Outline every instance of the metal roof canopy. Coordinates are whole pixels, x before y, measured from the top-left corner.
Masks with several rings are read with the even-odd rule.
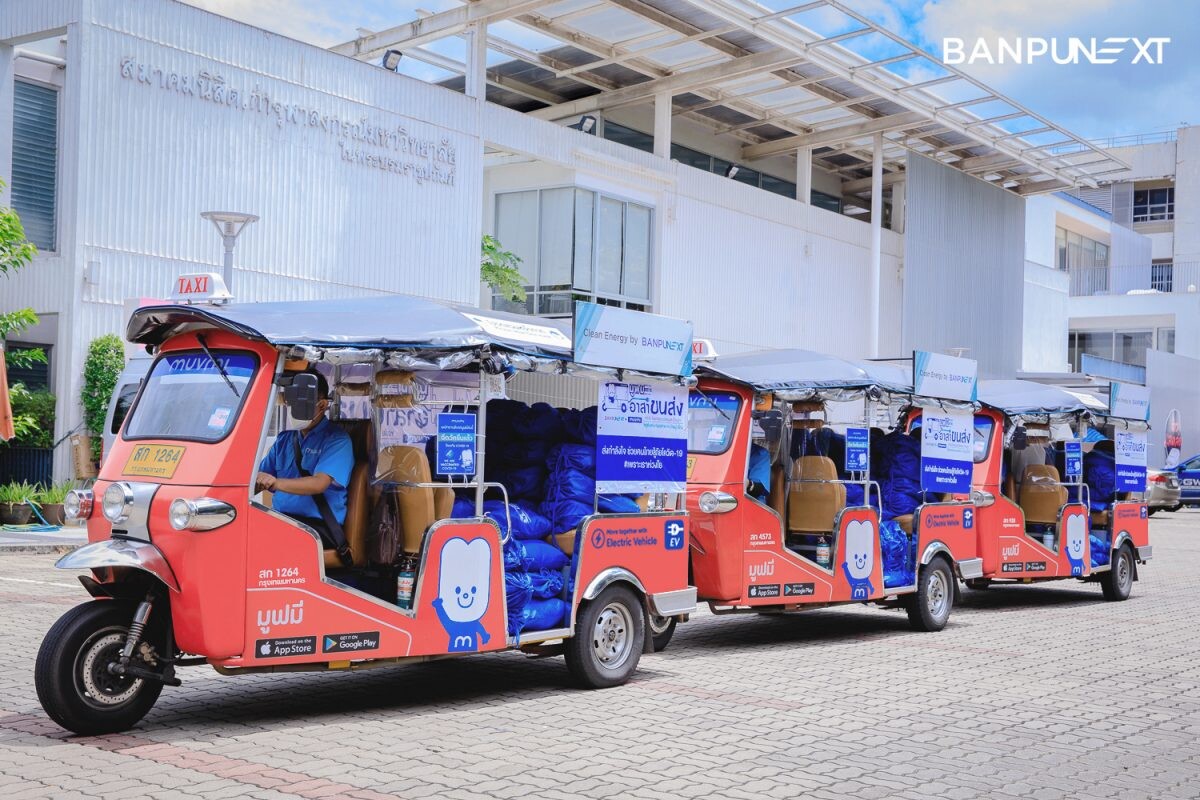
[[[671,94],[674,114],[694,119],[743,142],[742,159],[748,162],[812,147],[814,164],[843,177],[846,196],[870,191],[871,143],[876,134],[883,135],[885,168],[895,174],[903,168],[905,152],[913,151],[1022,195],[1053,191],[1072,186],[1094,187],[1102,176],[1128,168],[1124,162],[955,68],[835,0],[815,0],[775,10],[752,0],[470,0],[467,4],[338,45],[331,50],[366,61],[392,48],[453,73],[466,74],[466,65],[424,46],[439,39],[462,35],[474,25],[514,24],[560,45],[535,51],[487,30],[487,48],[512,60],[486,68],[489,100],[551,120],[655,101],[655,95]],[[905,78],[891,68],[901,64],[913,79]],[[813,30],[816,24],[835,32],[824,35]],[[854,51],[865,43],[870,56]]]

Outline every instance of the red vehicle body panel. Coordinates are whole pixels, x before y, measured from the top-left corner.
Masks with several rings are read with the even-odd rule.
[[[226,332],[205,334],[209,350],[243,350],[255,353],[261,361],[236,422],[224,440],[210,443],[163,439],[130,441],[118,436],[95,486],[96,508],[88,521],[88,537],[93,542],[112,538],[113,528],[100,511],[100,499],[111,482],[123,480],[158,485],[147,517],[151,543],[161,551],[180,585],[170,596],[174,635],[180,650],[204,656],[218,666],[234,668],[492,651],[508,647],[503,552],[499,528],[490,520],[441,520],[426,532],[412,610],[406,610],[325,578],[322,544],[316,533],[251,500],[249,488],[255,474],[264,421],[274,396],[273,379],[278,352],[270,345],[249,342]],[[574,598],[577,606],[589,584],[610,569],[632,577],[649,595],[687,588],[688,518],[683,512],[630,515],[598,515],[583,523]],[[235,520],[211,531],[176,531],[169,525],[168,510],[173,500],[208,497],[226,502],[236,510]],[[184,449],[177,462],[158,476],[147,475],[145,466],[126,471],[138,449],[160,445]],[[197,348],[195,336],[183,334],[164,344],[163,353]],[[462,610],[474,619],[460,619],[449,603],[460,595],[450,589],[465,591]],[[463,572],[463,553],[474,566]]]

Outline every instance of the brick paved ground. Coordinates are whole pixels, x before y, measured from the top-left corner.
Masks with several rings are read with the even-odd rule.
[[[222,678],[206,668],[184,669],[184,688],[168,689],[142,725],[130,734],[89,739],[69,738],[42,715],[32,688],[31,667],[41,636],[55,618],[84,596],[68,574],[51,570],[51,555],[0,555],[0,602],[5,622],[0,651],[0,796],[12,798],[152,797],[557,798],[581,797],[1134,798],[1200,797],[1200,593],[1200,511],[1156,516],[1151,526],[1156,556],[1126,603],[1104,603],[1096,586],[1069,583],[968,593],[942,634],[911,633],[901,613],[871,609],[817,612],[783,618],[703,616],[680,628],[668,653],[643,658],[641,671],[631,685],[599,693],[568,690],[562,659],[532,660],[509,654],[343,675],[289,675]]]

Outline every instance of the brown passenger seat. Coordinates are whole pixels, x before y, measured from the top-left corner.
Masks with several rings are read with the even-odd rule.
[[[846,488],[842,483],[832,482],[837,480],[837,469],[832,459],[824,456],[804,456],[794,461],[792,479],[789,490],[788,529],[793,532],[812,533],[832,531],[837,514],[846,507]]]
[[[347,488],[347,509],[343,530],[351,553],[353,565],[357,567],[365,566],[367,562],[367,533],[370,510],[369,487],[369,466],[367,456],[367,439],[370,426],[366,419],[337,423],[351,438],[355,461]],[[323,555],[325,568],[339,568],[344,566],[333,549],[325,549]]]
[[[1067,488],[1059,484],[1059,473],[1053,465],[1028,465],[1023,474],[1020,491],[1020,504],[1027,523],[1046,524],[1057,524],[1060,509],[1067,503],[1068,495]]]
[[[906,514],[895,517],[894,520],[901,528],[905,532],[909,534],[913,532],[915,516],[914,514]]]
[[[771,483],[768,501],[770,507],[778,513],[781,519],[786,517],[787,490],[787,484],[784,466],[775,463],[771,471]]]
[[[434,489],[426,487],[397,486],[388,490],[396,492],[402,551],[411,554],[418,553],[426,530],[439,518]],[[377,463],[376,480],[384,483],[391,482],[427,483],[432,481],[431,469],[427,458],[422,448],[410,445],[385,446],[380,452]],[[453,491],[440,488],[436,491],[449,493],[449,505],[453,504]],[[447,501],[443,494],[440,501],[444,509]]]

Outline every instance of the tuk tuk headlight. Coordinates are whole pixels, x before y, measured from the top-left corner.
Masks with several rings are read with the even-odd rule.
[[[105,518],[114,524],[122,523],[128,519],[135,500],[132,488],[126,482],[116,482],[109,485],[102,496],[102,510]]]
[[[702,512],[711,514],[726,513],[733,510],[737,507],[738,501],[734,496],[722,491],[705,491],[698,497],[698,506]]]
[[[169,522],[174,530],[185,530],[208,531],[232,522],[236,516],[236,509],[227,503],[210,498],[203,497],[196,499],[176,498],[169,507]]]
[[[94,496],[92,491],[88,489],[74,489],[67,493],[63,501],[65,517],[70,520],[82,520],[90,517],[94,506]]]

